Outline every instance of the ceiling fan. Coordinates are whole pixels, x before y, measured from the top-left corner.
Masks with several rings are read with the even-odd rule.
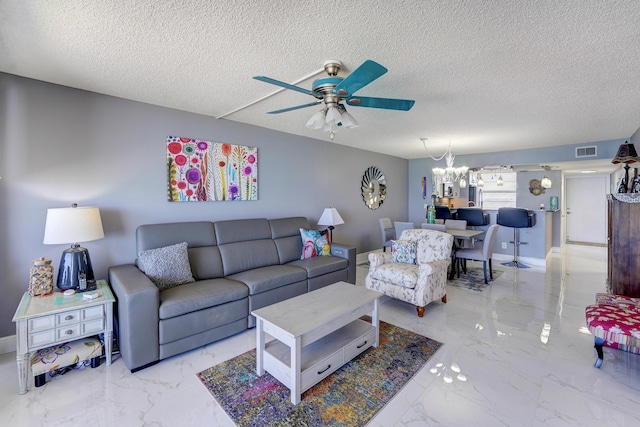
[[[279,86],[313,96],[318,101],[268,112],[268,114],[276,114],[313,106],[324,103],[325,107],[311,117],[305,126],[312,129],[322,129],[329,132],[332,140],[339,126],[354,128],[358,126],[357,121],[347,112],[344,104],[352,106],[407,111],[411,109],[415,102],[414,100],[356,96],[355,93],[387,72],[386,68],[371,60],[367,60],[349,75],[345,77],[338,76],[343,64],[337,60],[325,61],[324,68],[329,77],[322,78],[313,82],[311,90],[263,76],[253,76],[254,79]]]

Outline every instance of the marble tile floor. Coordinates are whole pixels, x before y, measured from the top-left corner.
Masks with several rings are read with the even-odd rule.
[[[449,286],[447,304],[433,303],[427,307],[424,318],[418,318],[414,307],[396,300],[386,299],[381,305],[381,319],[441,341],[445,344],[423,369],[368,425],[375,427],[404,426],[640,426],[640,356],[605,348],[605,362],[601,369],[594,369],[595,353],[591,336],[585,328],[584,307],[594,301],[594,293],[605,290],[606,248],[568,245],[549,259],[547,269],[535,268],[516,270],[495,264],[505,272],[481,293]],[[233,426],[232,422],[196,378],[195,373],[255,347],[255,331],[249,330],[235,336],[169,359],[135,374],[130,373],[119,358],[110,366],[73,371],[23,395],[18,395],[14,353],[0,355],[0,426]],[[362,284],[367,270],[358,267],[358,284]]]

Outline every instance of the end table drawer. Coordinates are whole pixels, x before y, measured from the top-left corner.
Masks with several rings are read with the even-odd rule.
[[[45,331],[33,333],[28,334],[28,348],[41,347],[45,347],[56,341],[55,340],[55,329],[50,329]]]
[[[80,324],[73,325],[69,325],[61,328],[56,328],[56,340],[73,340],[80,335]]]
[[[84,335],[95,333],[96,334],[104,331],[104,319],[100,318],[98,319],[89,321],[81,323],[82,333]]]
[[[99,306],[95,306],[82,309],[81,313],[81,317],[83,321],[85,320],[96,319],[104,317],[104,305],[97,305]]]
[[[80,310],[72,310],[74,311],[69,311],[57,314],[56,317],[56,326],[60,326],[77,323],[80,321]]]
[[[33,332],[43,331],[55,328],[55,316],[51,315],[49,316],[45,316],[33,318],[28,320],[28,330],[30,333]]]

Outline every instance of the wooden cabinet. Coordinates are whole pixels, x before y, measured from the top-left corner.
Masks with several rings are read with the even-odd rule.
[[[608,227],[608,289],[610,293],[634,297],[640,297],[640,203],[630,203],[618,200],[613,195],[608,195],[608,216],[609,220]]]

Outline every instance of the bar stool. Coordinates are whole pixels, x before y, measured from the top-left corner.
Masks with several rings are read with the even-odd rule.
[[[437,205],[435,206],[436,214],[436,219],[440,219],[444,220],[449,219],[453,219],[454,217],[450,210],[448,206],[443,206]]]
[[[490,217],[488,213],[484,213],[482,209],[478,208],[458,208],[456,218],[459,220],[466,220],[468,226],[472,227],[490,225]]]
[[[535,216],[532,211],[521,208],[499,208],[497,215],[497,224],[507,227],[512,227],[514,230],[514,257],[513,261],[501,264],[518,268],[529,268],[529,266],[522,263],[518,262],[518,247],[521,243],[519,240],[518,228],[529,228],[535,226]],[[522,242],[524,245],[526,242]]]

